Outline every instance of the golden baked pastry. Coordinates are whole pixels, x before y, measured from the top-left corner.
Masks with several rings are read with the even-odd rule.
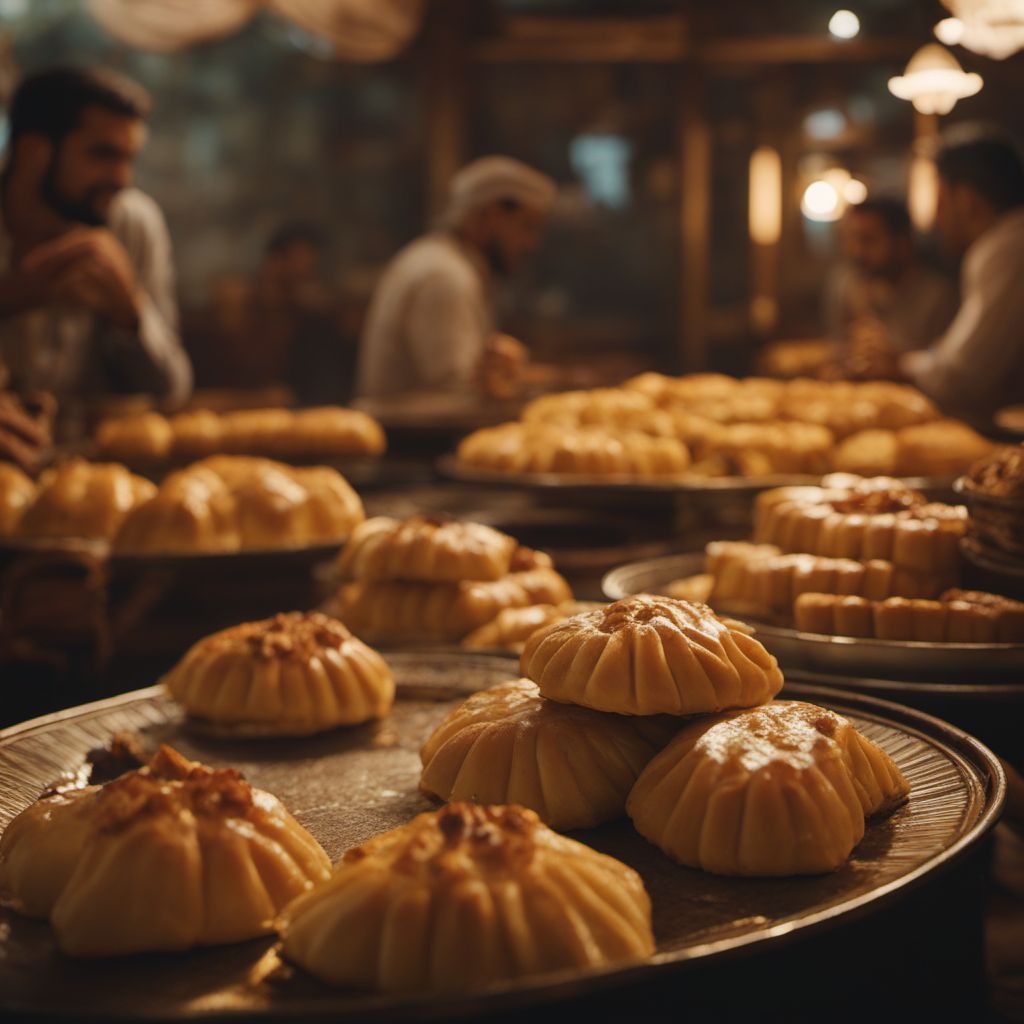
[[[127,515],[114,540],[114,550],[120,554],[223,552],[237,551],[242,547],[237,502],[221,478],[207,468],[194,467],[170,475],[163,481],[155,495],[136,507]]]
[[[324,851],[271,794],[253,789],[232,769],[214,770],[191,761],[163,746],[147,767],[126,774],[105,785],[38,801],[11,822],[0,841],[0,892],[13,904],[50,917],[61,951],[74,956],[98,956],[186,949],[193,946],[237,942],[271,932],[275,914],[290,900],[330,874],[330,863]]]
[[[342,623],[318,612],[294,612],[255,622],[245,623],[217,632],[194,644],[161,682],[191,717],[230,735],[306,735],[381,717],[389,712],[394,700],[394,679],[384,659],[351,634]]]
[[[781,689],[784,680],[774,657],[754,638],[714,614],[706,605],[647,595],[637,595],[539,630],[529,638],[520,661],[520,671],[538,684],[541,694],[550,699],[621,714],[644,715],[660,714],[688,715],[761,704]]]
[[[948,419],[904,428],[897,433],[896,471],[898,475],[943,477],[956,476],[965,471],[973,462],[990,454],[995,448],[994,443],[983,437],[964,423]]]
[[[1001,446],[990,455],[979,460],[972,465],[966,475],[964,483],[970,491],[995,499],[1024,499],[1024,444]]]
[[[386,448],[385,434],[379,423],[362,411],[332,406],[303,409],[291,414],[291,423],[286,433],[277,441],[278,451],[295,457],[314,458],[337,458],[379,456]]]
[[[778,421],[759,423],[741,422],[722,427],[710,440],[702,454],[706,458],[712,455],[721,459],[732,459],[739,471],[738,475],[755,476],[792,473],[799,474],[820,474],[829,470],[834,441],[832,433],[824,426]]]
[[[839,597],[830,594],[804,593],[794,602],[794,619],[797,629],[830,635],[937,643],[948,642],[973,643],[1024,643],[1024,604],[992,594],[949,589],[939,600],[908,599],[896,597],[881,601],[871,601],[856,597]]]
[[[670,581],[664,588],[664,593],[668,596],[676,599],[699,603],[708,603],[711,597],[715,581],[715,577],[710,573],[702,573]]]
[[[36,485],[22,470],[8,462],[0,462],[0,537],[10,536],[16,529],[19,520],[34,498],[36,491]]]
[[[224,444],[221,420],[217,414],[209,410],[198,409],[179,413],[169,419],[173,437],[171,454],[174,458],[182,460],[193,460],[211,456],[222,450]]]
[[[784,552],[800,552],[833,557],[863,560],[882,559],[901,567],[924,573],[956,573],[960,564],[959,541],[966,534],[967,508],[927,502],[920,494],[907,488],[875,489],[857,487],[845,492],[833,489],[816,502],[798,499],[757,506],[755,517],[755,540],[775,544]]]
[[[644,770],[628,798],[627,811],[638,831],[677,862],[722,875],[780,876],[826,872],[841,866],[864,834],[865,817],[890,810],[906,797],[909,787],[896,765],[882,749],[858,732],[847,720],[828,710],[801,702],[776,701],[758,708],[700,719],[685,727]]]
[[[133,509],[156,493],[156,487],[150,481],[130,473],[123,465],[91,462],[75,458],[47,471],[41,476],[34,500],[24,510],[14,531],[18,537],[36,539],[81,538],[95,540],[111,540],[125,518]]]
[[[328,882],[290,904],[279,920],[284,957],[329,984],[381,991],[459,991],[544,972],[570,968],[592,968],[640,959],[654,953],[649,899],[639,876],[625,864],[547,829],[532,811],[516,807],[452,804],[380,835],[345,854]]]
[[[98,427],[96,438],[98,453],[101,458],[135,464],[165,460],[171,452],[174,441],[174,431],[169,421],[159,413],[147,412],[135,415],[106,419]]]
[[[496,580],[508,574],[517,543],[513,538],[482,524],[449,520],[417,515],[404,520],[383,516],[370,518],[353,531],[338,561],[338,570],[341,577],[370,581],[399,580],[433,582],[455,582],[463,580]]]
[[[655,405],[652,399],[638,391],[615,388],[597,388],[589,390],[569,391],[544,395],[530,401],[523,409],[521,415],[522,422],[552,423],[562,426],[626,426],[637,417],[655,410]]]
[[[461,646],[468,649],[499,649],[519,654],[529,636],[538,629],[566,619],[581,612],[601,607],[599,603],[571,601],[557,605],[540,604],[502,609],[494,619],[469,633],[461,642]]]
[[[520,678],[472,695],[443,719],[421,749],[421,789],[446,801],[465,800],[483,804],[511,803],[530,808],[548,825],[560,831],[593,827],[623,815],[626,798],[641,770],[678,728],[678,721],[664,716],[652,718],[609,715],[583,708],[544,700],[533,682]]]
[[[289,453],[289,435],[292,427],[293,415],[289,410],[281,408],[239,410],[225,413],[220,416],[222,451],[235,454],[260,454],[270,456],[283,456]]]
[[[897,432],[881,429],[869,429],[860,431],[848,437],[838,445],[833,455],[832,463],[835,470],[870,477],[880,475],[893,476],[897,473],[898,451]]]
[[[800,595],[808,592],[858,596],[873,600],[882,600],[895,596],[914,598],[934,598],[955,579],[955,573],[921,573],[903,568],[881,559],[862,561],[798,553],[781,554],[775,546],[723,541],[707,545],[707,566],[714,579],[710,602],[715,607],[733,614],[790,618],[794,602]]]
[[[687,469],[691,459],[686,446],[674,437],[658,437],[636,431],[613,432],[595,427],[565,428],[546,423],[507,423],[477,431],[462,440],[457,450],[457,459],[465,465],[501,472],[635,478],[657,478],[678,476]]]
[[[540,604],[559,604],[572,599],[572,592],[565,580],[550,567],[542,567],[513,573],[494,581],[463,581],[459,583],[431,583],[396,581],[357,581],[343,585],[324,609],[345,622],[358,636],[370,642],[401,643],[421,641],[454,643],[494,618],[502,609]]]
[[[310,536],[326,542],[346,539],[365,518],[364,508],[360,497],[343,476],[333,468],[324,466],[289,467],[289,476],[306,490],[306,502]]]

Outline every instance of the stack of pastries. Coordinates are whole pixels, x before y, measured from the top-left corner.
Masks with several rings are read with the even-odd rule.
[[[589,828],[628,813],[640,833],[682,864],[722,874],[781,875],[831,871],[842,864],[863,835],[866,817],[894,808],[907,794],[908,786],[890,757],[838,715],[802,702],[772,701],[784,682],[776,661],[740,623],[719,617],[704,604],[639,595],[543,628],[528,639],[519,664],[525,677],[473,695],[445,717],[423,746],[421,788],[442,799],[517,803],[531,808],[554,829]]]
[[[477,431],[458,445],[457,460],[465,466],[499,473],[549,473],[604,478],[639,479],[700,478],[729,476],[818,475],[837,469],[871,475],[954,476],[991,449],[991,444],[963,423],[942,418],[932,403],[910,386],[887,383],[828,382],[799,379],[786,382],[760,378],[736,379],[716,374],[697,374],[674,378],[648,372],[617,387],[544,395],[525,406],[519,421]]]
[[[188,461],[220,453],[260,455],[287,460],[306,461],[381,455],[385,448],[385,435],[379,423],[362,411],[330,406],[293,411],[281,408],[246,410],[218,414],[209,410],[190,410],[167,418],[154,411],[106,420],[97,428],[96,445],[101,457],[138,465]]]
[[[403,521],[385,516],[368,519],[354,530],[339,558],[336,572],[343,581],[323,609],[341,620],[358,636],[367,641],[387,644],[415,642],[456,643],[493,620],[502,610],[543,604],[560,605],[572,599],[572,592],[565,580],[555,571],[547,555],[521,546],[512,538],[485,525],[416,515]]]
[[[50,919],[60,950],[74,956],[89,957],[187,949],[194,946],[239,942],[273,932],[275,915],[295,897],[328,877],[331,863],[320,845],[271,794],[252,788],[235,769],[212,769],[188,760],[166,745],[144,766],[104,784],[44,796],[15,818],[0,837],[0,899],[26,916]]]
[[[343,541],[364,518],[361,500],[341,474],[329,467],[298,468],[260,458],[241,456],[212,456],[169,475],[153,493],[125,517],[113,540],[114,551],[120,554],[211,553],[300,547]]]
[[[891,640],[933,642],[1024,642],[1024,606],[998,595],[961,589],[963,570],[960,546],[969,525],[965,507],[928,501],[923,495],[893,478],[862,478],[838,473],[824,479],[821,487],[785,487],[764,492],[756,499],[753,541],[718,541],[706,545],[706,575],[668,584],[668,594],[692,593],[695,586],[705,586],[705,596],[717,609],[819,633]]]

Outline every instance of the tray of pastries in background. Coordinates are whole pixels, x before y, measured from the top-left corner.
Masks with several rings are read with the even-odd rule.
[[[375,419],[363,411],[335,406],[326,406],[293,410],[281,407],[217,411],[202,408],[190,409],[167,416],[153,410],[107,417],[98,424],[90,453],[100,460],[120,462],[137,471],[155,475],[207,457],[220,454],[262,456],[290,463],[355,465],[381,456],[387,447],[384,430]]]
[[[532,633],[519,660],[428,652],[380,654],[323,613],[289,613],[223,630],[196,643],[155,687],[27,723],[0,734],[0,899],[0,1004],[6,1012],[67,1013],[86,1005],[103,1019],[187,1018],[219,1013],[293,1020],[443,1019],[519,1010],[697,971],[730,955],[741,959],[882,909],[970,852],[997,820],[1006,793],[999,762],[977,740],[908,709],[857,696],[786,684],[776,662],[744,625],[682,600],[636,597],[575,614]],[[365,547],[358,554],[365,573],[388,568]]]
[[[515,481],[531,487],[571,489],[613,487],[639,491],[688,489],[749,492],[784,483],[820,478],[831,472],[896,476],[947,485],[977,459],[991,452],[993,444],[962,422],[944,418],[927,398],[910,386],[880,382],[864,383],[754,378],[737,379],[713,373],[674,378],[648,372],[617,387],[548,394],[527,403],[517,420],[478,430],[461,440],[455,453],[440,460],[440,471],[459,480],[491,483]]]
[[[119,463],[96,463],[75,457],[44,471],[36,482],[9,465],[0,465],[0,544],[8,553],[52,549],[84,548],[118,562],[140,564],[267,557],[288,559],[306,551],[323,558],[337,551],[364,516],[361,499],[340,472],[328,466],[291,466],[255,456],[209,456],[166,476],[158,486]]]
[[[646,591],[709,601],[716,609],[754,621],[758,635],[786,665],[825,672],[910,680],[1019,680],[1024,672],[1024,604],[1003,594],[975,589],[971,566],[962,557],[962,543],[969,531],[967,508],[932,501],[895,478],[831,478],[828,486],[779,488],[762,493],[755,502],[754,533],[750,541],[715,541],[702,554],[679,555],[621,566],[605,576],[604,593],[613,598]]]

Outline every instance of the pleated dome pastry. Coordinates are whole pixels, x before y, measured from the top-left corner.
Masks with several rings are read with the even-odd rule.
[[[104,420],[97,429],[96,442],[101,458],[133,463],[161,461],[170,454],[174,439],[174,433],[170,423],[164,416],[154,411]]]
[[[649,898],[639,876],[625,864],[547,829],[532,811],[517,807],[453,804],[383,834],[346,853],[329,881],[291,903],[279,920],[284,957],[329,984],[388,992],[461,991],[539,973],[571,968],[590,968],[638,960],[654,953]]]
[[[114,550],[122,554],[222,552],[237,551],[241,546],[237,502],[220,477],[207,468],[194,467],[173,474],[165,479],[155,495],[134,509],[125,519],[114,541]]]
[[[382,656],[354,637],[342,623],[319,612],[303,613],[293,612],[228,628],[198,641],[162,680],[167,689],[192,718],[234,735],[304,735],[379,718],[390,710],[394,697],[394,679]]]
[[[759,708],[700,719],[689,725],[645,768],[628,799],[627,810],[639,833],[684,865],[726,875],[780,876],[826,872],[841,866],[864,834],[865,817],[892,809],[905,798],[910,788],[889,755],[832,711],[801,702],[777,701]]]
[[[472,695],[443,719],[421,750],[421,789],[446,801],[464,800],[486,804],[516,804],[532,809],[549,826],[560,831],[592,827],[622,816],[629,791],[648,762],[678,728],[678,721],[662,716],[650,718],[610,715],[543,699],[534,683],[521,678]]]
[[[775,658],[755,639],[731,621],[719,618],[706,605],[648,595],[635,595],[597,610],[578,615],[533,634],[526,643],[519,665],[523,674],[536,682],[545,698],[610,712],[635,715],[660,714],[689,715],[760,704],[772,698],[784,682]]]
[[[61,951],[86,957],[188,949],[193,946],[238,942],[271,932],[275,916],[285,904],[330,874],[330,861],[315,839],[299,825],[273,795],[253,788],[233,769],[216,770],[189,761],[171,749],[163,746],[147,767],[127,773],[101,787],[91,787],[57,805],[53,796],[36,803],[11,823],[0,842],[0,889],[15,905],[33,900],[33,910],[49,915]]]
[[[349,536],[353,529],[365,519],[365,513],[361,499],[345,478],[333,468],[322,466],[309,467],[292,467],[289,475],[306,490],[310,533],[313,537],[327,541],[339,540]]]
[[[603,607],[599,603],[569,601],[558,605],[538,604],[504,609],[492,620],[474,630],[462,639],[461,646],[468,649],[503,649],[517,654],[521,653],[527,639],[537,630],[585,611]]]
[[[496,580],[507,574],[518,543],[511,537],[480,523],[450,521],[417,515],[404,520],[381,516],[367,520],[354,530],[339,560],[339,573],[344,577],[362,580],[401,580],[435,582],[470,580]]]
[[[36,488],[31,479],[21,470],[10,463],[0,462],[0,537],[8,536],[14,532],[20,518],[35,496]]]
[[[19,537],[37,539],[80,538],[95,540],[111,540],[130,511],[156,493],[156,487],[149,481],[133,474],[119,464],[91,463],[81,459],[73,459],[43,473],[34,500],[24,511],[15,530]]]

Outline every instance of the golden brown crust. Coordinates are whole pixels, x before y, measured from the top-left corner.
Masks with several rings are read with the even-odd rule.
[[[10,536],[16,529],[19,520],[34,498],[36,491],[36,487],[32,480],[21,470],[9,462],[0,462],[0,537]]]
[[[890,757],[834,712],[802,702],[775,701],[762,707],[700,719],[685,727],[642,773],[630,795],[626,808],[639,832],[680,863],[721,874],[778,876],[832,871],[844,862],[863,835],[865,817],[890,810],[907,796],[908,784]]]
[[[649,900],[638,875],[622,863],[548,830],[533,812],[519,807],[453,804],[371,839],[345,855],[327,884],[290,904],[279,923],[285,957],[330,984],[383,991],[461,991],[541,972],[574,967],[594,967],[642,958],[654,952]],[[401,920],[398,929],[386,923]]]
[[[782,675],[775,660],[756,639],[715,615],[706,605],[648,595],[637,595],[537,631],[528,639],[519,664],[522,673],[537,683],[544,697],[609,712],[643,715],[659,714],[687,715],[758,704],[771,698],[782,686]]]
[[[552,828],[563,830],[593,827],[623,815],[626,797],[641,770],[679,726],[677,720],[668,717],[630,718],[544,700],[533,682],[523,679],[511,681],[472,695],[443,719],[421,749],[422,770],[421,789],[444,800],[465,800],[487,804],[518,804],[532,809]]]
[[[366,721],[388,713],[394,698],[394,679],[382,657],[351,634],[344,624],[319,612],[283,613],[269,619],[237,625],[200,640],[162,680],[170,693],[195,720],[238,735],[303,735]]]
[[[1017,445],[1001,447],[989,456],[979,460],[972,465],[966,475],[966,483],[968,488],[980,494],[995,498],[1024,499],[1024,444]]]
[[[367,520],[355,529],[338,561],[338,572],[344,578],[368,581],[400,580],[430,582],[456,582],[464,580],[497,580],[509,573],[517,544],[513,538],[482,524],[415,515],[404,520],[381,516]]]
[[[12,821],[0,840],[0,894],[24,912],[50,917],[61,951],[79,957],[184,949],[194,945],[240,941],[270,932],[274,914],[293,898],[328,876],[331,864],[319,845],[270,794],[255,790],[234,769],[215,769],[190,761],[171,748],[162,746],[148,765],[101,786],[54,796],[37,802]]]
[[[104,420],[97,429],[96,440],[99,458],[135,464],[161,461],[169,457],[174,441],[174,432],[169,420],[155,411],[140,414]]]

